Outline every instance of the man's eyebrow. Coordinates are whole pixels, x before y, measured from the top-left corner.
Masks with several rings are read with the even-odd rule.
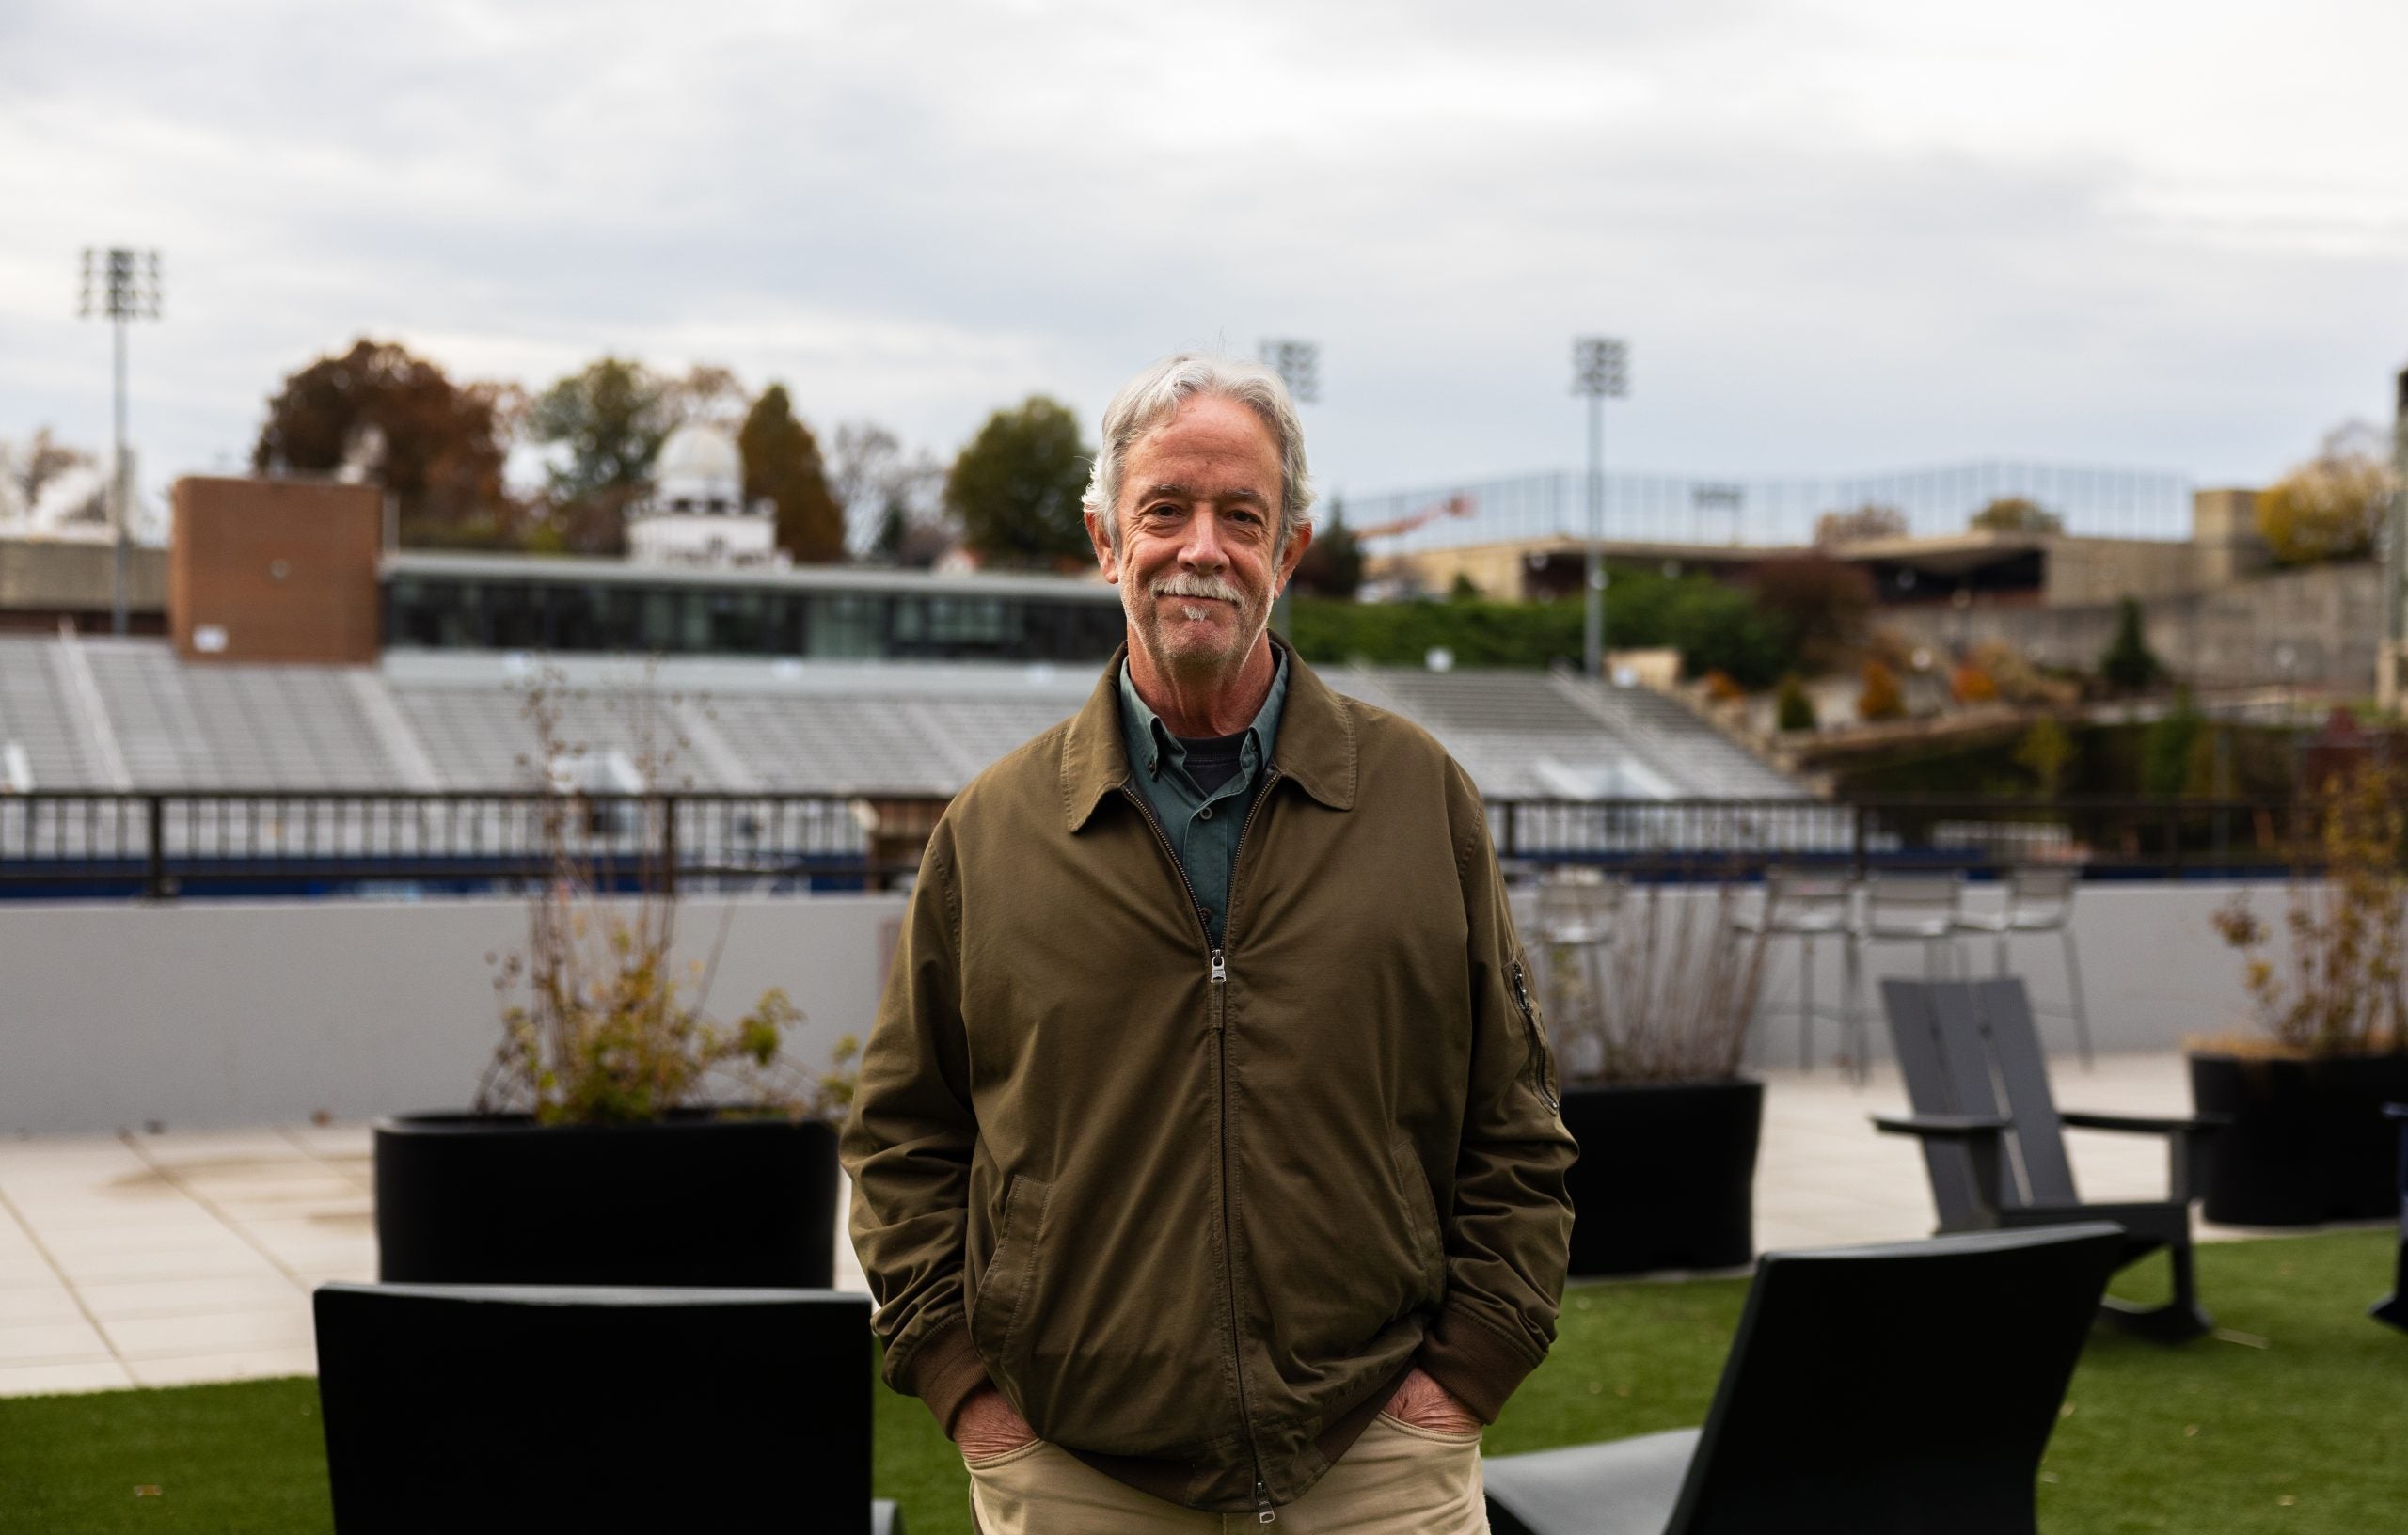
[[[1232,487],[1214,493],[1206,493],[1185,483],[1170,482],[1160,482],[1148,486],[1139,498],[1142,502],[1164,498],[1180,500],[1214,499],[1226,502],[1244,502],[1267,509],[1270,503],[1268,498],[1248,487]]]

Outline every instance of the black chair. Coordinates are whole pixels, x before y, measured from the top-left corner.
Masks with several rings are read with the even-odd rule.
[[[2023,987],[2015,977],[1969,981],[1883,980],[1883,1003],[1913,1114],[1873,1116],[1880,1131],[1919,1137],[1942,1233],[2028,1227],[2102,1219],[2124,1227],[2127,1242],[2118,1268],[2164,1248],[2173,1271],[2173,1299],[2162,1306],[2143,1307],[2110,1298],[2105,1312],[2123,1330],[2174,1343],[2202,1335],[2213,1325],[2196,1297],[2190,1219],[2194,1181],[2214,1120],[2058,1111]],[[2061,1131],[2066,1126],[2162,1135],[2170,1146],[2169,1198],[2158,1201],[2083,1203],[2078,1195]]]
[[[688,1531],[902,1535],[899,1514],[870,1498],[872,1351],[869,1297],[834,1291],[326,1285],[313,1295],[322,1404],[337,1535],[560,1531],[599,1535]]]
[[[2398,1272],[2393,1293],[2370,1308],[2372,1317],[2408,1331],[2408,1104],[2385,1104],[2384,1114],[2400,1123],[2400,1179],[2401,1200],[2401,1235]]]
[[[1910,1243],[1764,1255],[1704,1427],[1487,1461],[1484,1472],[1493,1535],[2035,1535],[2036,1469],[2108,1274],[2124,1240],[2118,1227],[2096,1222],[2051,1229],[1946,1237]]]

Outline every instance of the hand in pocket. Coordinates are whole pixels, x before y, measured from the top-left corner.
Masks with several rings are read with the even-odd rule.
[[[965,1460],[981,1460],[1006,1453],[1032,1442],[1038,1435],[1000,1391],[991,1385],[980,1387],[964,1401],[955,1419],[954,1439]]]
[[[1480,1433],[1482,1426],[1479,1419],[1438,1382],[1418,1367],[1411,1371],[1384,1409],[1391,1416],[1407,1424],[1439,1433],[1468,1435]]]

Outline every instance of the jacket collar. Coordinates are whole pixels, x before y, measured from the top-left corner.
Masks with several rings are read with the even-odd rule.
[[[1274,752],[1274,766],[1314,799],[1337,811],[1350,811],[1354,803],[1358,764],[1355,722],[1349,700],[1332,690],[1300,660],[1285,640],[1274,633],[1271,641],[1286,654],[1288,691]],[[1066,730],[1061,755],[1061,780],[1068,830],[1076,832],[1090,819],[1103,798],[1133,781],[1119,714],[1118,675],[1127,655],[1125,643],[1116,650],[1085,704]]]

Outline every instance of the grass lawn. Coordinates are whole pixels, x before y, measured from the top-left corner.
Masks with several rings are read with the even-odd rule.
[[[2226,1334],[2171,1351],[2099,1332],[2087,1350],[2044,1464],[2040,1527],[2049,1535],[2284,1531],[2353,1535],[2402,1527],[2408,1509],[2408,1337],[2367,1320],[2363,1308],[2391,1287],[2394,1235],[2363,1231],[2204,1247],[2198,1256],[2203,1291]],[[285,1381],[0,1401],[0,1531],[68,1535],[131,1530],[268,1535],[327,1535],[330,1527],[313,1382]],[[1690,1425],[1702,1420],[1740,1309],[1744,1283],[1719,1279],[1682,1284],[1589,1284],[1570,1293],[1559,1347],[1487,1436],[1492,1454]],[[967,1535],[966,1475],[923,1408],[879,1391],[877,1486],[903,1502],[912,1535]],[[2146,1300],[2162,1262],[2147,1264],[2116,1290]]]

